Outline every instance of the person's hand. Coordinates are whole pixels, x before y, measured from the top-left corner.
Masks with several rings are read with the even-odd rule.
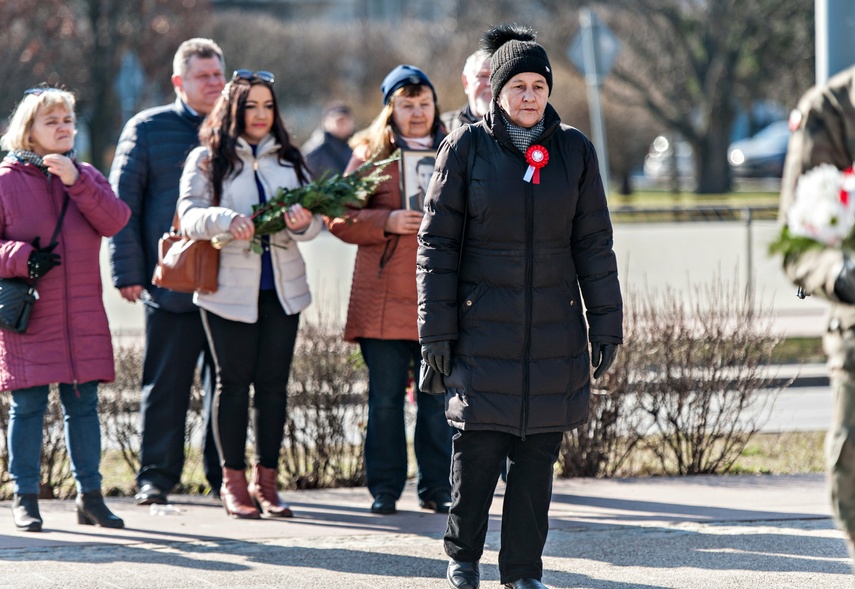
[[[286,225],[292,232],[299,233],[305,230],[309,226],[313,219],[313,214],[308,210],[299,204],[294,204],[289,208],[285,218]]]
[[[421,346],[422,356],[426,364],[438,373],[447,376],[451,374],[451,342],[446,340],[432,342],[426,343]]]
[[[598,378],[610,368],[616,358],[617,348],[617,344],[597,342],[591,342],[591,362],[593,367],[596,368],[593,377]]]
[[[251,240],[254,234],[254,223],[249,217],[239,214],[230,222],[229,231],[237,240]]]
[[[28,261],[28,266],[29,278],[34,279],[42,277],[55,267],[61,265],[59,254],[52,252],[57,245],[56,243],[44,248],[40,247],[40,237],[36,237],[32,244],[36,249],[30,255]]]
[[[423,215],[420,211],[400,209],[391,212],[384,226],[384,230],[388,233],[399,234],[413,234],[417,233],[420,227]]]
[[[844,303],[849,304],[855,304],[855,264],[848,255],[844,255],[843,260],[843,266],[835,281],[834,288],[834,295]]]
[[[119,288],[119,293],[123,299],[129,302],[134,303],[140,300],[142,296],[143,288],[141,285],[133,285]]]
[[[44,163],[47,167],[48,172],[59,177],[62,183],[67,186],[73,185],[79,177],[79,172],[73,161],[69,158],[60,154],[48,154],[43,157]]]

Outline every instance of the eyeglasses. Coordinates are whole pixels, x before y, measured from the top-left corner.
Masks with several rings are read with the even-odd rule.
[[[28,95],[39,96],[47,92],[62,92],[63,90],[59,88],[51,87],[34,87],[28,89],[24,91],[24,96]]]
[[[258,79],[269,84],[274,84],[274,75],[268,71],[254,71],[246,69],[238,69],[233,72],[232,81],[239,80],[237,79],[250,81],[254,79]]]

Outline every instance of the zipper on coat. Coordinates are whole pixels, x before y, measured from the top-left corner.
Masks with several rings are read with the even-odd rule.
[[[521,440],[525,441],[527,428],[530,394],[530,358],[531,338],[533,274],[533,189],[531,183],[526,183],[525,190],[525,229],[526,233],[525,254],[525,282],[524,293],[525,315],[524,327],[525,331],[524,342],[524,380],[521,422]]]
[[[261,185],[262,189],[265,186],[261,179],[258,169],[258,157],[253,157],[253,171],[257,187]],[[260,239],[262,245],[262,249],[266,251],[271,251],[270,236],[261,236]],[[269,196],[265,194],[265,202],[261,203],[261,194],[259,194],[258,202],[260,206],[267,203],[269,199],[273,197],[273,195]],[[253,217],[251,213],[249,217]]]

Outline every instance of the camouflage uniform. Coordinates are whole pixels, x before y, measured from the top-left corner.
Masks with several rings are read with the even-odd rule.
[[[839,526],[847,533],[850,555],[854,557],[853,542],[855,538],[855,305],[843,303],[834,292],[835,282],[843,267],[844,254],[840,250],[830,249],[814,250],[784,261],[784,268],[788,277],[806,292],[831,301],[827,332],[823,339],[835,399],[834,416],[826,442],[826,456],[829,470],[833,510]],[[796,182],[802,173],[822,163],[830,163],[841,169],[851,166],[855,157],[855,66],[832,78],[826,85],[813,88],[804,95],[791,115],[790,126],[793,132],[789,143],[782,184],[779,221],[785,222],[787,212],[794,200]]]

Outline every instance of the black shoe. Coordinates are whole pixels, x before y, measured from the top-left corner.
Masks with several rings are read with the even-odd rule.
[[[43,522],[41,518],[38,506],[38,496],[35,494],[25,494],[19,495],[15,494],[12,505],[13,519],[15,525],[19,530],[31,532],[37,532],[42,531]]]
[[[395,499],[390,495],[378,495],[373,502],[370,509],[371,513],[380,514],[393,514],[397,512]]]
[[[109,528],[123,528],[124,524],[123,520],[111,512],[105,503],[100,490],[87,493],[78,494],[75,502],[78,522],[78,524],[85,525],[96,525]]]
[[[167,504],[168,500],[167,493],[152,483],[143,483],[135,497],[135,501],[136,505]]]
[[[538,580],[530,578],[526,578],[524,579],[520,579],[511,583],[504,584],[505,589],[549,589]]]
[[[421,508],[432,510],[437,513],[448,514],[452,502],[450,494],[446,492],[438,492],[430,499],[426,500],[420,499],[419,504]]]
[[[447,574],[447,578],[449,585],[452,589],[478,589],[480,582],[480,568],[478,562],[472,563],[467,563],[461,562],[451,559],[448,565]]]

